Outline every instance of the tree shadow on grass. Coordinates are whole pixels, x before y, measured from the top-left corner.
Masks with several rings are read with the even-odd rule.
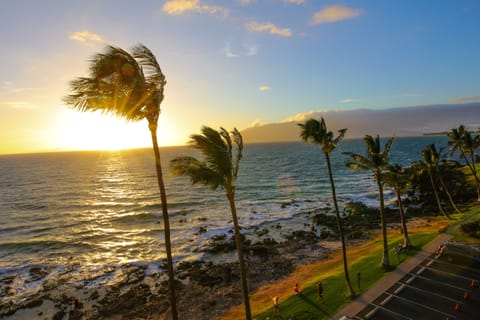
[[[306,296],[301,294],[298,297],[307,304],[314,308],[315,310],[319,311],[322,315],[326,315],[327,317],[331,317],[332,315],[329,311],[324,308],[322,308],[318,301],[314,301]],[[303,311],[296,314],[294,315],[296,316],[300,316],[302,320],[303,319],[318,319],[318,315],[319,314],[315,315],[311,312],[307,311]],[[304,316],[308,316],[307,313],[312,316],[314,317],[312,318],[304,318]],[[302,315],[299,314],[301,313]]]

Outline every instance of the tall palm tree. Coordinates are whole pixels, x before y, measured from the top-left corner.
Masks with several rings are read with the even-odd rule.
[[[433,149],[430,145],[425,148],[421,150],[422,158],[423,156],[423,161],[418,161],[414,163],[414,167],[418,170],[422,171],[423,170],[427,172],[437,204],[439,210],[446,218],[450,219],[448,215],[443,208],[438,194],[434,178],[435,164],[438,160],[436,159],[438,155],[434,146],[433,145]]]
[[[480,136],[472,136],[472,133],[468,130],[461,124],[458,128],[454,128],[449,132],[447,134],[449,141],[448,143],[451,148],[451,152],[452,154],[459,150],[461,156],[472,173],[474,179],[477,192],[477,200],[480,204],[480,179],[476,167],[476,158],[475,149],[480,148]]]
[[[438,209],[441,214],[448,218],[448,216],[445,211],[444,211],[439,197],[438,194],[433,177],[432,171],[431,164],[430,165],[426,162],[423,160],[417,160],[419,161],[414,161],[412,164],[412,168],[414,171],[414,176],[422,176],[426,173],[428,177],[432,191],[434,195],[435,200]],[[423,151],[422,154],[423,156]]]
[[[335,210],[338,228],[341,240],[344,271],[347,288],[351,297],[355,297],[355,293],[352,287],[349,276],[347,260],[345,235],[344,234],[343,225],[338,206],[335,187],[331,165],[330,157],[330,153],[336,148],[338,144],[343,138],[347,129],[343,129],[339,130],[339,134],[335,139],[332,132],[327,130],[325,121],[322,117],[320,122],[315,119],[311,119],[302,124],[298,124],[301,128],[301,133],[300,135],[303,141],[312,143],[321,147],[324,154],[327,166],[330,183]]]
[[[399,208],[399,211],[402,228],[402,232],[404,237],[404,243],[403,247],[407,248],[411,246],[411,242],[409,237],[406,223],[404,207],[403,202],[401,196],[405,191],[407,187],[408,183],[408,177],[405,171],[400,165],[396,164],[390,164],[386,166],[387,171],[384,174],[384,179],[385,183],[394,189],[396,195]]]
[[[443,176],[440,169],[440,164],[443,152],[444,152],[444,148],[440,148],[440,149],[441,150],[437,151],[435,144],[429,144],[426,148],[430,150],[431,162],[432,163],[435,174],[438,178],[441,186],[443,190],[447,196],[452,207],[457,213],[461,213],[461,212],[456,205],[447,187],[443,178]]]
[[[390,267],[388,249],[387,233],[385,217],[383,186],[384,183],[383,178],[382,171],[388,164],[390,152],[394,137],[391,137],[385,144],[383,152],[381,149],[380,138],[378,134],[375,139],[370,135],[365,135],[364,140],[367,148],[366,156],[349,152],[344,152],[344,154],[349,156],[354,161],[346,163],[346,166],[352,169],[362,171],[371,171],[378,186],[380,202],[380,215],[382,228],[383,246],[383,253],[381,263],[383,267]]]
[[[230,133],[223,128],[218,131],[209,127],[205,126],[201,130],[202,134],[197,134],[191,135],[190,145],[201,152],[204,156],[204,160],[202,161],[190,156],[177,157],[171,161],[171,169],[173,174],[177,176],[188,176],[193,184],[200,183],[210,187],[211,190],[216,190],[220,187],[224,190],[230,206],[234,228],[235,239],[240,269],[241,282],[246,319],[251,320],[251,314],[247,281],[246,269],[244,261],[242,239],[237,214],[235,202],[235,183],[237,178],[239,167],[239,163],[243,155],[243,140],[241,135],[236,128]]]
[[[99,111],[103,113],[112,114],[130,121],[136,121],[147,119],[153,145],[157,178],[161,199],[164,228],[165,244],[167,259],[167,270],[169,278],[169,294],[172,316],[174,320],[178,319],[175,294],[173,262],[171,250],[170,227],[165,187],[163,177],[157,138],[158,119],[160,114],[160,105],[164,98],[165,77],[153,53],[146,47],[140,44],[132,48],[131,53],[117,47],[108,46],[104,53],[97,53],[90,62],[90,75],[86,77],[81,77],[71,81],[70,86],[72,93],[64,98],[65,102],[80,111]]]

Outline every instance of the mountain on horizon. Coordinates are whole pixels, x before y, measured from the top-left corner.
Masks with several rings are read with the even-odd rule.
[[[428,134],[445,132],[462,124],[470,130],[478,130],[480,126],[480,102],[465,104],[451,104],[420,106],[385,109],[380,110],[370,109],[360,109],[336,111],[316,111],[299,114],[284,122],[258,125],[242,130],[242,135],[246,143],[278,142],[299,141],[300,130],[297,124],[302,123],[311,118],[319,119],[324,117],[328,129],[335,132],[340,129],[347,128],[346,138],[359,138],[367,134],[374,135],[378,134],[385,137],[394,135],[398,137],[405,136],[417,136]]]

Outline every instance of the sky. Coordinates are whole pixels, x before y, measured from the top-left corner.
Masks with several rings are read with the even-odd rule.
[[[62,100],[69,92],[69,81],[88,74],[89,59],[110,44],[127,50],[139,43],[144,44],[155,54],[167,79],[159,124],[159,145],[183,145],[191,134],[199,132],[202,125],[242,130],[257,125],[287,121],[300,115],[322,110],[377,109],[480,101],[480,2],[476,0],[442,0],[430,1],[396,0],[331,1],[315,0],[175,0],[163,1],[89,0],[75,1],[53,0],[0,0],[0,154],[54,151],[150,147],[151,142],[146,121],[127,123],[120,119],[94,113],[81,113],[68,107]]]

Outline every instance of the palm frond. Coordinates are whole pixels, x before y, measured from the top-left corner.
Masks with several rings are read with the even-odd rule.
[[[239,131],[235,127],[234,129],[231,133],[232,138],[233,136],[233,141],[236,146],[236,149],[233,155],[233,160],[234,158],[233,165],[233,181],[235,181],[238,175],[239,165],[241,158],[242,160],[243,154],[243,138]]]
[[[183,157],[178,157],[170,161],[170,165],[171,171],[175,176],[188,176],[190,179],[192,184],[200,183],[204,185],[209,186],[210,189],[215,190],[225,185],[224,177],[220,176],[216,171],[209,167],[205,163],[200,161],[192,157],[187,156]]]
[[[394,136],[390,138],[389,138],[385,144],[383,154],[385,159],[387,163],[390,153],[391,148],[395,138]]]
[[[343,154],[350,157],[353,161],[363,167],[367,167],[370,169],[374,168],[373,167],[371,160],[362,155],[350,152],[345,152],[341,153]]]
[[[144,75],[142,70],[132,55],[120,48],[108,46],[103,53],[96,54],[90,61],[90,76],[79,78],[70,83],[70,88],[73,93],[65,97],[64,101],[68,104],[81,111],[95,111],[99,110],[104,113],[114,114],[123,118],[129,121],[136,121],[145,118],[145,103],[148,98]]]
[[[203,126],[201,130],[202,134],[200,135],[192,135],[190,145],[200,151],[205,156],[205,161],[213,170],[218,171],[222,176],[230,176],[232,171],[231,168],[230,151],[227,143],[222,136],[219,131],[207,126]]]
[[[310,142],[314,144],[321,145],[324,152],[328,153],[332,151],[336,148],[338,144],[343,138],[347,129],[338,130],[339,134],[335,139],[332,131],[328,131],[324,118],[322,117],[320,121],[314,119],[310,119],[303,124],[298,124],[301,128],[300,136],[304,142]]]
[[[154,101],[153,105],[160,105],[164,98],[164,88],[166,84],[166,80],[164,75],[158,62],[154,54],[145,46],[141,44],[139,44],[132,48],[132,52],[133,56],[139,63],[142,69],[145,74],[145,81],[147,85],[149,93]]]
[[[348,128],[346,128],[338,130],[339,135],[333,140],[333,143],[335,147],[338,146],[339,142],[343,139],[346,133],[347,129]]]
[[[368,166],[361,164],[357,162],[348,162],[344,165],[349,168],[354,170],[361,171],[367,171],[372,169]]]

